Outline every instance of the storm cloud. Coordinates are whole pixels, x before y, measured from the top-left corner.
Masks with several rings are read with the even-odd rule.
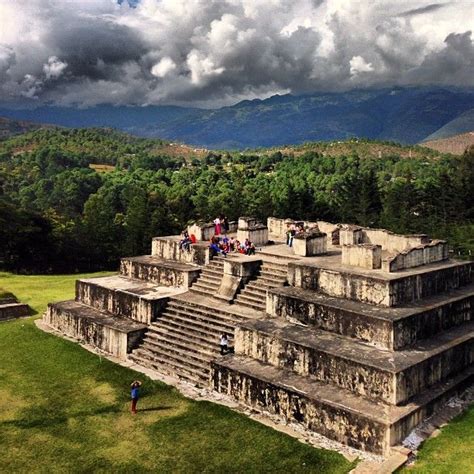
[[[3,104],[50,103],[85,107],[101,103],[140,105],[153,104],[173,104],[211,107],[229,104],[245,99],[289,92],[298,93],[393,85],[442,85],[473,86],[474,68],[474,46],[471,31],[474,26],[474,5],[470,0],[439,3],[405,0],[398,2],[375,0],[368,2],[350,2],[343,0],[143,0],[137,1],[95,0],[0,0],[0,100]]]

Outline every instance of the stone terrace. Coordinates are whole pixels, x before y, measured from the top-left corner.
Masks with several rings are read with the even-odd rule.
[[[300,223],[286,219],[269,218],[265,225],[255,219],[245,217],[232,228],[234,235],[254,241],[259,249],[254,257],[234,253],[226,258],[211,256],[207,240],[213,235],[212,223],[195,224],[187,229],[199,239],[188,252],[180,249],[178,236],[153,238],[151,255],[122,259],[119,276],[77,281],[76,300],[50,305],[44,319],[51,326],[108,352],[166,374],[171,374],[199,386],[210,386],[246,405],[278,415],[348,445],[385,455],[419,423],[455,393],[473,380],[474,341],[474,263],[449,260],[446,242],[429,239],[427,235],[398,235],[384,230],[320,221]],[[230,334],[236,354],[219,357],[219,338],[222,333]],[[287,228],[293,223],[303,225],[306,231],[295,237],[291,248],[285,244]]]

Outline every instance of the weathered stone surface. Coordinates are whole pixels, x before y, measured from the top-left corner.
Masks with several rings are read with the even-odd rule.
[[[233,301],[240,288],[242,284],[242,277],[238,276],[234,276],[229,274],[224,273],[219,287],[217,291],[217,295],[216,296],[228,302]]]
[[[388,454],[390,447],[399,444],[420,421],[429,416],[458,391],[474,381],[474,371],[472,367],[416,397],[409,403],[403,406],[391,406],[381,402],[374,402],[346,391],[333,385],[319,382],[307,377],[303,377],[289,371],[263,364],[255,360],[239,356],[220,358],[213,363],[212,380],[214,390],[231,395],[240,402],[278,415],[287,420],[299,423],[330,438],[360,449],[380,454]]]
[[[380,245],[366,244],[357,244],[355,245],[343,245],[342,250],[341,261],[343,265],[357,266],[362,268],[371,269],[379,269],[382,265],[382,249]]]
[[[259,257],[250,257],[243,259],[237,259],[227,258],[224,262],[224,274],[240,277],[247,281],[256,275],[260,269],[262,261]]]
[[[0,306],[0,321],[2,321],[16,318],[28,316],[30,311],[28,305],[16,302],[13,300],[10,302],[4,302]]]
[[[121,259],[120,270],[120,274],[125,277],[137,280],[141,280],[154,283],[158,285],[176,287],[190,287],[199,276],[202,268],[194,264],[183,264],[167,261],[151,256],[130,257]]]
[[[161,259],[174,261],[182,263],[194,263],[200,265],[208,264],[210,260],[210,251],[208,243],[202,243],[192,244],[189,252],[179,248],[179,237],[175,236],[171,236],[169,237],[157,237],[152,240],[152,255]]]
[[[363,243],[363,231],[362,227],[351,225],[347,225],[345,224],[341,226],[339,233],[340,241],[340,245],[355,245]]]
[[[282,369],[289,369],[300,375],[309,376],[326,383],[331,383],[345,389],[372,399],[394,404],[406,403],[409,399],[431,386],[437,384],[469,367],[474,360],[474,323],[445,332],[432,340],[421,342],[410,350],[394,352],[381,350],[337,335],[332,335],[326,332],[300,327],[279,320],[270,319],[244,322],[237,327],[235,338],[235,352]]]
[[[237,238],[240,242],[244,242],[247,239],[256,245],[266,245],[268,242],[268,228],[261,224],[257,224],[257,225],[250,227],[242,229],[243,228],[238,228],[237,233]]]
[[[431,242],[428,236],[424,234],[414,235],[410,235],[396,234],[385,229],[363,228],[362,235],[362,241],[359,243],[367,243],[381,246],[383,250],[397,253],[403,251],[408,248],[416,247]]]
[[[295,235],[293,242],[293,247],[295,255],[301,256],[305,257],[325,254],[327,251],[327,235],[316,230],[317,231],[310,231]]]
[[[146,330],[146,326],[125,318],[115,317],[105,314],[74,301],[66,301],[61,303],[49,304],[44,317],[45,324],[71,337],[76,338],[84,342],[122,359],[126,359],[128,353],[139,344]]]
[[[97,310],[132,319],[139,322],[149,324],[157,318],[166,304],[170,296],[183,291],[174,288],[158,287],[145,282],[136,282],[120,277],[103,277],[105,278],[84,279],[76,281],[76,300]]]
[[[198,241],[204,241],[209,242],[211,238],[215,235],[215,227],[214,223],[210,222],[211,223],[195,223],[187,227],[188,235],[194,235]]]
[[[437,295],[425,300],[400,307],[381,307],[329,296],[293,287],[277,288],[269,290],[267,298],[267,313],[271,316],[297,320],[304,324],[364,341],[383,348],[398,350],[424,339],[432,337],[446,330],[474,320],[474,284],[454,291],[446,295]]]
[[[238,227],[236,228],[243,230],[248,230],[254,227],[258,227],[262,226],[265,227],[260,221],[260,220],[253,217],[239,217],[238,222]]]
[[[290,225],[295,223],[295,221],[291,219],[283,219],[272,217],[267,217],[267,223],[268,231],[271,237],[282,241],[286,241],[286,235],[288,231],[288,228]]]
[[[474,263],[449,261],[391,274],[379,271],[370,271],[342,265],[337,260],[337,255],[326,259],[322,257],[319,263],[308,264],[297,262],[290,262],[288,268],[288,280],[290,285],[301,288],[316,290],[329,295],[384,306],[394,306],[415,301],[470,284],[474,281]]]
[[[390,255],[383,259],[382,264],[382,269],[387,272],[392,272],[420,266],[442,261],[448,259],[449,255],[447,242],[443,241],[435,240],[428,243],[420,245],[416,247],[408,248],[394,255]]]

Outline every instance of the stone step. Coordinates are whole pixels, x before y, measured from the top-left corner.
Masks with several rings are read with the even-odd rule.
[[[214,293],[218,290],[219,286],[220,285],[213,282],[209,283],[200,279],[197,282],[192,285],[191,289],[198,289],[207,291],[210,293]]]
[[[211,283],[220,284],[223,275],[216,275],[213,273],[208,273],[204,271],[201,275],[198,281],[205,281]]]
[[[474,320],[474,284],[463,288],[429,298],[417,303],[412,303],[396,307],[383,307],[330,296],[310,290],[290,286],[270,289],[268,296],[270,305],[269,312],[273,317],[295,319],[306,325],[358,339],[376,346],[393,350],[399,350],[468,322]]]
[[[219,335],[225,332],[234,333],[235,327],[234,325],[220,322],[221,321],[213,321],[212,323],[201,318],[193,318],[187,313],[178,310],[174,310],[173,312],[166,311],[160,319],[160,321],[177,321],[180,323],[184,322],[190,325],[192,325],[205,330],[216,333]]]
[[[267,291],[263,289],[245,287],[243,291],[240,294],[253,299],[260,303],[266,304],[266,297]]]
[[[383,455],[388,454],[391,446],[399,444],[420,421],[437,409],[451,397],[474,381],[474,367],[470,367],[461,373],[436,386],[413,399],[411,403],[404,406],[391,406],[378,401],[372,401],[331,384],[323,383],[294,373],[284,369],[280,369],[247,357],[239,356],[225,356],[212,361],[211,383],[214,390],[232,397],[239,402],[254,408],[272,413],[290,422],[300,423],[306,428],[355,448]]]
[[[244,320],[248,319],[248,315],[239,312],[231,305],[215,301],[214,299],[201,297],[197,298],[193,297],[192,299],[187,297],[187,293],[169,300],[168,307],[177,307],[182,308],[185,306],[193,309],[193,311],[205,314],[211,314],[218,317],[225,316],[234,320]]]
[[[373,347],[359,341],[316,329],[303,327],[277,319],[261,319],[241,323],[236,334],[236,350],[242,354],[282,368],[291,369],[300,375],[311,376],[321,381],[335,384],[371,399],[393,404],[403,404],[424,390],[462,371],[472,363],[474,351],[474,323],[469,323],[418,344],[407,350],[394,352]]]
[[[183,330],[182,328],[170,325],[170,326],[161,324],[160,326],[150,327],[147,333],[147,337],[156,337],[169,339],[175,338],[179,340],[191,342],[193,346],[207,350],[216,348],[218,345],[218,338],[214,337],[209,337],[208,333],[201,334],[196,332],[191,327],[191,330]]]
[[[221,312],[217,309],[211,310],[197,306],[192,306],[184,304],[177,304],[169,303],[167,309],[169,311],[176,310],[191,317],[193,319],[197,319],[212,323],[217,322],[221,322],[235,326],[236,323],[242,321],[242,318],[238,316],[231,313]]]
[[[224,331],[217,331],[213,329],[197,326],[184,320],[177,320],[160,320],[159,327],[171,331],[180,332],[189,336],[190,338],[193,337],[210,341],[218,342],[221,335]],[[233,340],[233,331],[231,332],[227,331],[230,340]],[[150,330],[151,328],[155,329],[153,326],[150,326]]]
[[[256,294],[252,294],[251,289],[250,291],[245,288],[242,292],[237,295],[237,299],[242,300],[259,305],[265,305],[266,301],[265,300],[260,294],[254,295]]]
[[[184,341],[178,340],[169,341],[165,338],[152,337],[148,338],[146,335],[141,348],[149,348],[149,350],[154,352],[165,353],[169,356],[178,357],[180,360],[188,362],[196,362],[205,365],[209,363],[211,359],[218,355],[218,351],[203,350],[202,348],[198,348],[191,346]]]
[[[211,276],[217,278],[222,278],[223,274],[223,270],[219,270],[214,268],[204,267],[206,268],[202,271],[201,275]]]
[[[195,288],[191,287],[190,290],[190,292],[200,296],[207,296],[205,297],[214,296],[212,295],[216,292],[213,291],[211,292],[207,289],[196,287]]]
[[[144,349],[138,349],[129,355],[129,359],[141,366],[155,370],[160,373],[166,374],[183,379],[197,386],[207,386],[209,374],[200,370],[192,369],[175,361],[164,359],[155,355]]]
[[[285,284],[286,280],[285,279],[275,278],[270,276],[264,275],[260,275],[262,276],[258,276],[256,283],[268,286],[269,287],[275,287],[282,286]]]
[[[275,266],[277,265],[270,265],[265,263],[264,262],[260,268],[261,273],[269,273],[279,275],[286,278],[287,276],[288,269],[287,265],[281,265]]]
[[[238,297],[234,302],[235,305],[242,308],[247,308],[254,311],[258,311],[262,312],[265,311],[265,304],[257,304]]]
[[[156,345],[144,344],[137,350],[147,351],[155,360],[159,360],[164,362],[184,368],[191,372],[195,371],[196,374],[210,373],[210,359],[205,361],[197,359],[185,352],[178,349],[173,349],[170,347],[161,347]]]

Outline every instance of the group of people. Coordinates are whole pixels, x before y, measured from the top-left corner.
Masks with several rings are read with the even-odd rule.
[[[292,223],[287,225],[286,240],[286,244],[290,247],[292,247],[294,237],[299,234],[304,232],[305,231],[303,223],[299,224]]]
[[[228,253],[237,252],[246,255],[255,255],[256,249],[255,245],[248,239],[241,243],[238,239],[225,235],[222,237],[215,235],[211,238],[209,246],[214,255],[222,254],[225,258]]]
[[[179,243],[179,248],[188,252],[192,251],[191,250],[191,245],[196,242],[196,238],[193,234],[190,236],[187,230],[184,230],[181,235],[181,239]]]
[[[215,228],[215,235],[218,236],[222,234],[226,235],[229,231],[230,227],[228,218],[224,215],[221,214],[220,216],[216,217],[213,221]]]

